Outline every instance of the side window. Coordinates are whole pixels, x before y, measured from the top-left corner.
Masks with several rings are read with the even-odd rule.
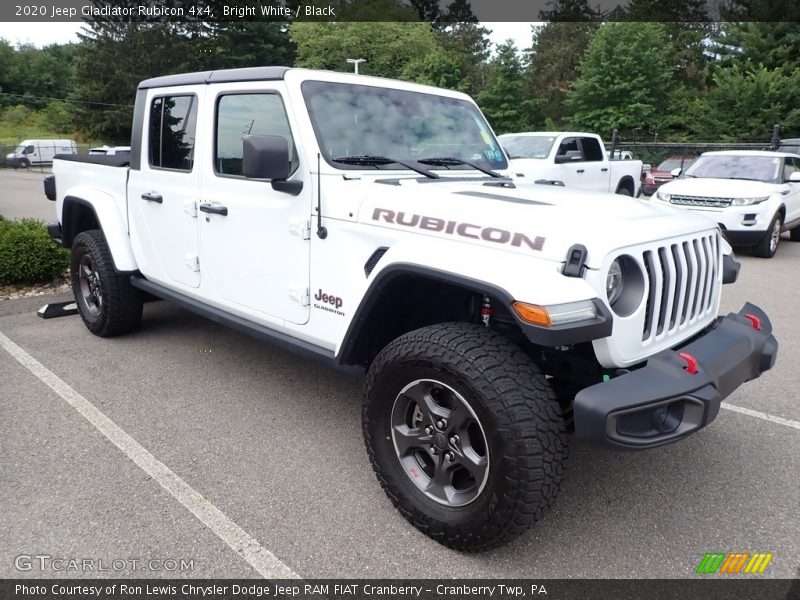
[[[27,145],[23,151],[23,154],[33,154],[35,151],[35,149],[33,145]]]
[[[215,171],[221,175],[239,177],[243,176],[243,145],[242,140],[245,135],[276,135],[285,137],[289,144],[290,172],[294,172],[299,164],[284,105],[280,96],[275,93],[253,93],[251,94],[230,94],[221,96],[217,103],[214,163]]]
[[[602,149],[598,140],[590,137],[584,137],[580,139],[585,161],[602,161],[604,157]]]
[[[566,138],[562,140],[557,153],[557,156],[565,156],[569,153],[580,153],[580,148],[578,142],[578,138]]]
[[[791,158],[785,158],[784,175],[784,181],[788,181],[791,174],[795,172],[800,171],[800,164],[798,164],[799,160]]]
[[[149,131],[149,163],[151,167],[184,171],[188,172],[192,171],[195,136],[197,109],[196,98],[193,94],[183,96],[167,96],[154,98],[151,104]]]

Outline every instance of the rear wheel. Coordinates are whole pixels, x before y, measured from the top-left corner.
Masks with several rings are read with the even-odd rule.
[[[558,404],[546,381],[526,355],[507,339],[481,326],[461,323],[447,323],[415,330],[390,343],[373,362],[367,375],[362,421],[366,447],[376,474],[389,499],[415,527],[439,542],[458,550],[472,552],[496,547],[517,537],[544,514],[559,492],[567,451],[565,424]]]
[[[773,218],[769,226],[765,235],[760,242],[755,245],[753,249],[753,254],[758,257],[767,258],[773,257],[780,242],[780,238],[783,224],[781,214],[777,213]]]
[[[628,184],[621,184],[617,190],[616,193],[620,195],[629,196],[633,196],[633,191]]]
[[[131,286],[128,276],[117,273],[114,269],[111,254],[103,235],[99,230],[91,230],[80,233],[75,239],[72,248],[70,269],[73,292],[79,312],[87,328],[93,333],[101,337],[107,337],[129,332],[136,328],[141,320],[143,299],[141,291]]]

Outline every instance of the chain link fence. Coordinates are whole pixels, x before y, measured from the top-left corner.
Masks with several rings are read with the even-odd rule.
[[[780,126],[775,126],[770,136],[766,134],[763,142],[741,142],[729,143],[707,142],[646,142],[638,141],[630,142],[622,141],[615,133],[610,143],[606,144],[608,152],[617,160],[634,159],[644,162],[642,178],[642,193],[647,196],[651,195],[662,185],[673,179],[672,171],[677,168],[685,171],[703,152],[727,150],[766,150],[792,152],[800,154],[800,138],[788,139],[780,139]]]

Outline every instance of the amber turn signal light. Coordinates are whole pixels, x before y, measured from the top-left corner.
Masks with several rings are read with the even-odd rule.
[[[518,301],[514,301],[512,306],[516,314],[524,321],[533,324],[548,327],[552,324],[550,315],[547,309],[543,307]]]

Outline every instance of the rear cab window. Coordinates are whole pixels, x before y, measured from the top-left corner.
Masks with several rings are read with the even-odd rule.
[[[198,98],[194,94],[178,95],[158,96],[152,99],[150,106],[149,135],[149,164],[151,168],[187,172],[191,172],[193,167]]]

